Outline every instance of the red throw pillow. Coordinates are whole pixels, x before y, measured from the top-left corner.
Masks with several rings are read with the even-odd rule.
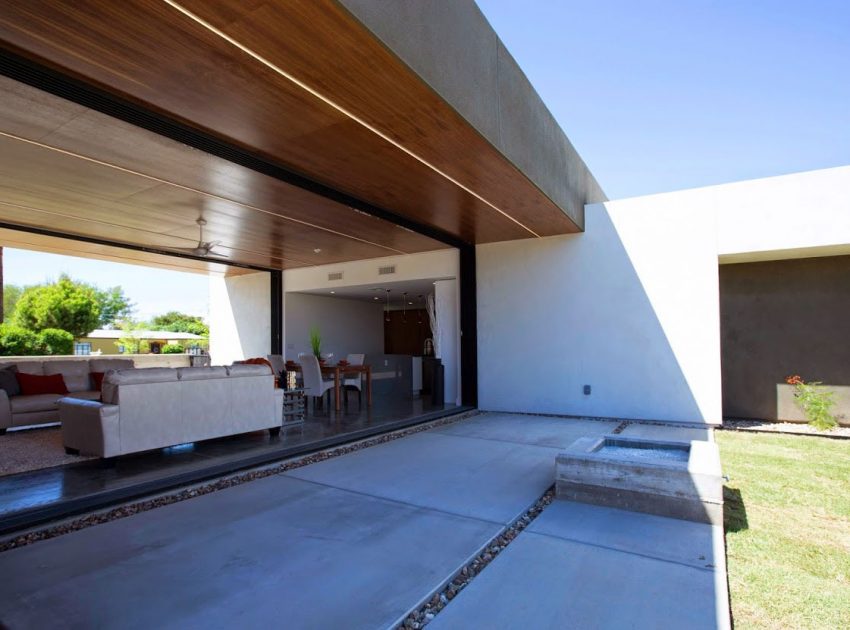
[[[69,393],[62,374],[44,375],[36,375],[19,372],[15,374],[19,383],[22,395],[57,394],[65,395]]]
[[[96,391],[102,392],[102,387],[105,374],[104,372],[91,372],[90,375]]]

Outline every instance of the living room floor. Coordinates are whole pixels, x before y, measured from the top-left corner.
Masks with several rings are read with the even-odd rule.
[[[271,437],[264,431],[178,446],[117,458],[113,467],[104,467],[100,461],[75,458],[79,462],[42,469],[0,476],[0,532],[8,532],[69,514],[206,478],[249,466],[253,466],[385,431],[462,409],[452,405],[432,405],[427,398],[382,398],[371,407],[354,404],[338,413],[331,408],[311,410],[303,424],[285,427],[279,437]],[[0,453],[15,440],[25,437],[34,444],[47,444],[49,448],[61,449],[61,440],[35,440],[31,438],[59,433],[58,427],[46,427],[10,432],[0,437]],[[60,463],[73,459],[60,450]]]

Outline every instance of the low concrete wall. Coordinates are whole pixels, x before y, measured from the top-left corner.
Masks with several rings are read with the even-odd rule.
[[[795,386],[782,383],[776,385],[776,397],[777,419],[786,422],[804,423],[808,421],[794,395],[795,391]],[[833,392],[836,404],[832,411],[841,426],[850,426],[850,386],[841,386],[824,384],[825,388]]]
[[[159,367],[190,367],[190,356],[186,354],[118,354],[110,355],[104,354],[102,355],[61,355],[39,356],[6,356],[0,357],[0,363],[13,363],[44,362],[74,360],[84,361],[92,359],[132,359],[136,368]]]

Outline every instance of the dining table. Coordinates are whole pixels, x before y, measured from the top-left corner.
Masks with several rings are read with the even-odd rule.
[[[334,384],[334,389],[335,411],[341,411],[341,387],[342,379],[355,375],[361,379],[365,373],[366,382],[367,405],[372,407],[372,381],[371,366],[367,364],[358,365],[348,364],[338,364],[332,365],[320,364],[321,373],[323,378],[327,376],[333,376]],[[286,363],[286,370],[301,371],[301,365],[297,363]]]

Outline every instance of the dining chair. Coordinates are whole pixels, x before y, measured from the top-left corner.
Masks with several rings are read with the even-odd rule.
[[[355,377],[344,378],[342,382],[343,393],[347,405],[348,391],[351,390],[356,390],[358,394],[358,405],[362,406],[362,374],[358,373]],[[360,366],[365,364],[365,354],[361,353],[347,354],[347,360],[350,365],[355,365]]]
[[[268,354],[267,357],[268,360],[271,364],[274,371],[276,375],[281,376],[285,369],[285,363],[283,355],[277,354]]]
[[[328,395],[328,405],[330,409],[330,390],[334,388],[334,380],[323,380],[320,366],[317,358],[313,354],[307,353],[301,353],[299,357],[305,391],[305,395],[321,399],[327,391]]]

